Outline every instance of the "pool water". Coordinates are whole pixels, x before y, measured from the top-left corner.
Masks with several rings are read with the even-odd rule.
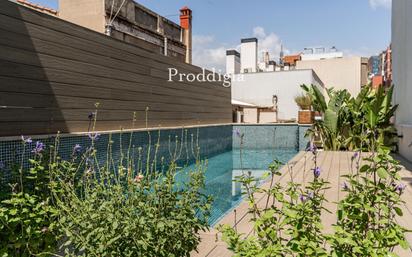
[[[242,174],[242,166],[244,172],[251,172],[254,177],[261,178],[267,170],[271,162],[276,159],[285,164],[296,155],[297,151],[290,149],[260,149],[254,150],[246,149],[242,151],[242,158],[240,158],[240,150],[232,150],[209,158],[205,175],[206,182],[205,193],[213,197],[213,201],[209,223],[212,227],[215,224],[242,201],[241,186],[239,183],[233,181],[235,177]],[[190,165],[179,172],[177,176],[177,180],[184,180],[187,176],[187,172],[195,169],[194,165]]]

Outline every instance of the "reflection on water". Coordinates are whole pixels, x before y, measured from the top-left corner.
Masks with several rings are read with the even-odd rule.
[[[212,157],[208,160],[208,164],[206,172],[206,184],[205,193],[213,196],[213,201],[210,223],[212,226],[229,211],[238,205],[241,200],[241,192],[242,188],[240,184],[233,181],[235,177],[240,175],[244,172],[251,172],[254,177],[261,177],[266,172],[270,163],[276,159],[284,163],[288,162],[297,152],[296,150],[286,149],[260,149],[256,150],[242,150],[242,158],[240,158],[240,150],[234,150]],[[195,167],[192,165],[179,172],[177,179],[183,181],[187,178],[186,173]]]

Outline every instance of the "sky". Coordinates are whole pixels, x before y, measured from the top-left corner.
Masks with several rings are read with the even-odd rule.
[[[259,52],[269,51],[271,58],[277,60],[282,44],[286,54],[298,53],[306,47],[321,46],[330,47],[335,46],[347,55],[370,56],[378,53],[389,45],[391,33],[391,0],[233,0],[137,0],[137,2],[174,21],[179,24],[179,9],[185,5],[193,10],[193,63],[199,66],[224,70],[225,60],[225,50],[230,49],[239,49],[240,39],[248,37],[257,37],[259,41]],[[32,0],[30,1],[54,8],[58,8],[57,0]]]

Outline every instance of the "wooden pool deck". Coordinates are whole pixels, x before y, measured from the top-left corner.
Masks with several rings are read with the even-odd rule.
[[[331,225],[336,222],[336,214],[337,206],[333,203],[338,201],[343,197],[344,193],[341,186],[344,180],[340,176],[351,172],[351,158],[354,153],[348,152],[320,152],[318,158],[318,163],[322,171],[321,176],[330,182],[330,188],[324,193],[328,201],[325,206],[332,213],[324,212],[323,217],[325,232],[329,233],[333,232]],[[249,236],[252,231],[252,225],[249,221],[251,215],[247,213],[248,205],[246,202],[242,202],[239,206],[224,217],[220,221],[214,228],[211,228],[209,232],[201,234],[202,241],[198,248],[198,252],[193,252],[191,257],[226,257],[234,255],[227,249],[227,245],[221,240],[221,236],[215,228],[221,224],[228,224],[235,227],[235,219],[237,230],[241,233]],[[311,180],[312,172],[309,170],[313,168],[312,153],[300,152],[282,168],[283,177],[280,177],[280,183],[287,183],[291,178],[288,171],[290,169],[294,181],[303,184]],[[400,157],[398,158],[403,166],[401,173],[403,183],[408,186],[403,196],[404,203],[403,210],[404,216],[398,218],[398,222],[405,227],[412,229],[412,165]],[[408,257],[412,256],[412,249],[404,250],[400,248],[395,251],[401,257]],[[263,195],[258,195],[259,205],[264,206],[267,198]],[[412,244],[412,234],[407,234],[408,241]],[[268,189],[269,185],[268,181],[261,186]]]

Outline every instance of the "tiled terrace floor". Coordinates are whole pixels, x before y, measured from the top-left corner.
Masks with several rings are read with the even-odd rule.
[[[325,232],[333,232],[331,225],[335,223],[336,219],[336,212],[337,206],[333,203],[339,201],[344,195],[341,185],[344,182],[341,176],[351,171],[351,157],[354,153],[346,152],[320,152],[318,159],[318,163],[322,170],[321,176],[330,182],[330,188],[324,193],[328,201],[324,206],[332,212],[330,213],[324,212],[323,219],[325,228]],[[296,156],[286,165],[282,169],[282,174],[284,174],[280,179],[280,183],[287,183],[291,178],[287,170],[289,165],[295,182],[303,183],[312,179],[310,169],[313,168],[312,153],[301,152]],[[221,237],[215,228],[211,228],[210,232],[201,234],[202,240],[197,253],[192,254],[193,257],[221,257],[232,256],[232,253],[226,248],[226,244],[221,241]],[[410,229],[412,228],[412,165],[399,157],[404,168],[401,172],[402,179],[404,184],[408,185],[403,198],[405,202],[403,209],[404,216],[398,219],[399,223]],[[248,204],[244,201],[236,209],[237,230],[241,233],[248,235],[252,232],[252,226],[249,221],[250,217],[247,213]],[[235,213],[233,210],[218,223],[225,224],[235,225]],[[412,257],[412,249],[405,250],[401,249],[397,249],[396,253],[402,257]],[[259,204],[263,206],[267,200],[262,194],[259,199]],[[408,241],[412,244],[412,234],[407,234]],[[262,184],[262,187],[269,187],[269,182]]]

